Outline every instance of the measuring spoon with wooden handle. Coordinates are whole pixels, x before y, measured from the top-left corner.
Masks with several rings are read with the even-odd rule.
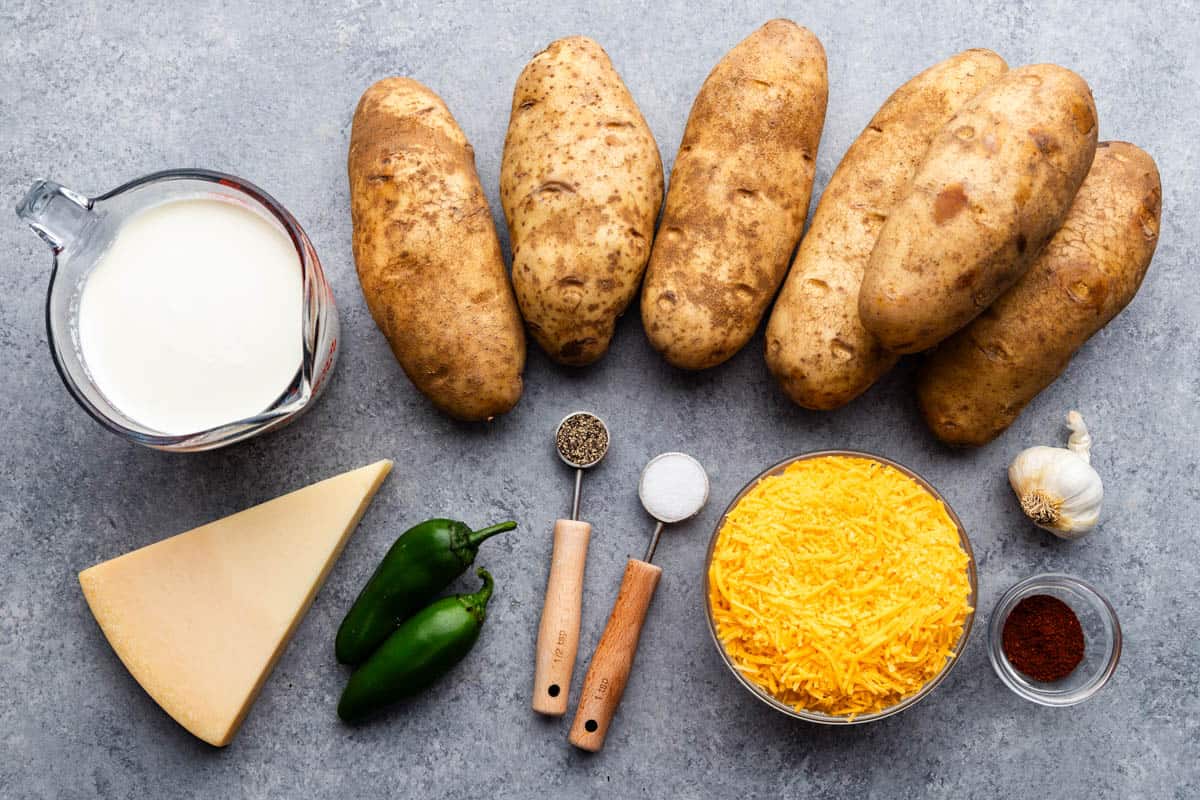
[[[538,713],[561,717],[567,711],[569,690],[578,648],[584,574],[592,525],[579,519],[583,471],[596,465],[606,454],[609,443],[608,429],[600,418],[587,412],[573,412],[560,422],[555,435],[556,448],[561,459],[576,470],[571,519],[558,519],[555,524],[551,566],[537,639],[532,708]]]
[[[708,499],[709,483],[703,467],[697,460],[683,453],[664,453],[651,460],[643,470],[639,486],[639,496],[647,512],[658,521],[644,559],[629,559],[615,603],[586,675],[576,715],[569,736],[570,744],[593,753],[601,749],[629,678],[646,615],[663,570],[651,562],[665,524],[683,521],[699,513]]]

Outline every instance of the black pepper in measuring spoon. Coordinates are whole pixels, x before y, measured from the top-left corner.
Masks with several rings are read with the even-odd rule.
[[[599,462],[606,454],[609,442],[609,434],[604,422],[594,415],[586,412],[575,412],[561,421],[556,432],[556,447],[560,456],[565,463],[578,469],[588,468]]]

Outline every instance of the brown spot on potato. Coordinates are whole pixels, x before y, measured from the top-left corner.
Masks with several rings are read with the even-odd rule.
[[[805,281],[803,285],[809,294],[815,296],[819,297],[827,295],[830,290],[829,284],[822,280],[813,278]]]
[[[1024,233],[1020,233],[1016,238],[1015,242],[1018,254],[1024,255],[1027,247],[1027,238]]]
[[[673,310],[677,302],[677,297],[673,291],[663,291],[656,300],[656,304],[661,311],[665,312],[669,312]]]
[[[1035,128],[1028,131],[1029,134],[1038,150],[1044,155],[1049,156],[1061,149],[1060,144],[1056,138],[1048,132]]]
[[[758,294],[755,288],[743,283],[737,283],[732,288],[735,299],[735,302],[746,303],[751,303],[757,298]]]
[[[575,361],[579,359],[588,348],[596,347],[594,346],[600,342],[593,336],[580,339],[573,339],[558,350],[559,355],[562,356],[563,361]]]
[[[936,224],[941,225],[956,217],[968,204],[968,199],[961,183],[956,183],[943,188],[938,194],[934,203],[934,220]]]
[[[1024,207],[1031,197],[1033,192],[1033,182],[1031,177],[1027,175],[1022,175],[1015,189],[1014,196],[1014,202],[1018,208]]]
[[[983,356],[989,361],[996,363],[1003,363],[1009,360],[1011,355],[1001,342],[997,341],[986,343],[977,343],[977,347]]]
[[[1067,263],[1057,270],[1055,278],[1071,302],[1085,309],[1100,309],[1105,305],[1109,291],[1109,284],[1102,272],[1098,274],[1090,260],[1080,260]]]
[[[964,125],[957,128],[954,133],[958,140],[969,141],[975,138],[975,129],[969,125]]]
[[[568,311],[573,312],[577,310],[583,302],[584,296],[582,289],[576,286],[561,287],[562,289],[560,296],[561,304],[562,308]]]
[[[1144,238],[1149,241],[1157,238],[1159,233],[1159,217],[1161,206],[1161,190],[1157,187],[1145,196],[1138,212],[1138,218]]]
[[[538,186],[531,192],[531,196],[543,193],[569,193],[574,194],[576,190],[572,185],[562,181],[546,181]]]
[[[1035,87],[1042,85],[1043,79],[1038,75],[1033,73],[1029,73],[1022,76],[1022,80],[1027,84]]]
[[[979,271],[977,266],[964,272],[957,277],[954,282],[955,289],[960,291],[971,287],[976,281]]]
[[[848,361],[854,358],[855,350],[852,346],[840,339],[835,338],[830,345],[830,351],[835,360],[842,361]]]
[[[1091,104],[1085,102],[1081,99],[1077,98],[1072,104],[1071,111],[1071,115],[1077,131],[1082,134],[1086,134],[1092,131],[1096,124],[1096,117]]]

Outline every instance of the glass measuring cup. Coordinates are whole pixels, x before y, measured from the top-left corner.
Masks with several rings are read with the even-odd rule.
[[[164,451],[193,452],[225,446],[286,424],[309,408],[325,387],[336,361],[339,327],[333,296],[310,240],[292,215],[270,196],[249,182],[224,174],[200,169],[181,169],[152,173],[92,199],[51,181],[36,181],[17,208],[17,213],[51,248],[54,256],[46,307],[47,335],[56,368],[71,395],[99,424],[128,440]],[[295,246],[302,275],[302,326],[296,333],[302,340],[302,360],[290,384],[270,406],[258,414],[204,430],[168,436],[129,417],[111,403],[92,378],[83,359],[79,339],[79,301],[88,276],[113,241],[123,222],[144,210],[173,200],[213,199],[236,204],[279,226]]]

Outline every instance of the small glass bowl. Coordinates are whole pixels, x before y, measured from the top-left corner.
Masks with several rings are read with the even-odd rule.
[[[703,590],[706,616],[709,632],[720,656],[738,682],[756,698],[777,711],[790,717],[820,724],[841,726],[863,724],[884,719],[911,707],[925,698],[944,680],[956,664],[966,645],[973,626],[978,599],[978,581],[974,553],[962,522],[944,497],[924,478],[904,465],[875,454],[849,450],[827,450],[813,452],[791,457],[765,470],[746,484],[731,501],[720,517],[711,537],[705,561]],[[896,469],[914,480],[942,503],[958,531],[961,546],[968,557],[967,571],[970,590],[968,601],[972,609],[966,616],[960,637],[942,669],[917,692],[880,711],[851,717],[797,709],[782,702],[747,678],[737,668],[726,651],[717,631],[711,604],[709,574],[717,539],[728,515],[747,493],[766,477],[778,474],[795,462],[829,456],[845,456],[869,459]]]
[[[1116,669],[1122,648],[1122,635],[1115,609],[1095,588],[1083,581],[1065,574],[1049,573],[1032,576],[1016,584],[1005,593],[994,608],[989,624],[989,658],[996,673],[1004,684],[1020,697],[1043,706],[1064,707],[1081,703],[1095,694],[1110,680]],[[1079,619],[1084,634],[1085,652],[1084,659],[1069,676],[1055,682],[1041,682],[1024,675],[1011,664],[1003,650],[1002,638],[1003,626],[1014,607],[1024,598],[1043,594],[1057,598],[1067,604]]]

